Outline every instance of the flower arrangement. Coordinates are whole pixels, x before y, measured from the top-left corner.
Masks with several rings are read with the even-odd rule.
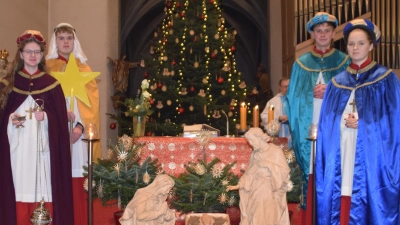
[[[119,208],[126,206],[133,197],[138,188],[142,188],[150,184],[157,174],[163,173],[161,167],[157,159],[152,160],[150,157],[141,163],[140,163],[143,144],[134,144],[133,138],[127,135],[124,135],[118,138],[118,145],[113,145],[110,140],[110,147],[109,147],[106,159],[100,159],[95,163],[93,165],[93,189],[97,189],[91,193],[93,193],[93,197],[101,199],[103,205],[112,205],[117,204]],[[83,168],[87,171],[87,167]],[[87,176],[87,172],[83,175]],[[85,189],[87,190],[87,184]]]
[[[147,79],[144,79],[141,84],[141,93],[140,97],[134,98],[126,98],[123,104],[127,107],[127,111],[125,111],[125,116],[148,116],[152,114],[151,106],[149,101],[151,96],[151,94],[146,90],[149,88],[149,84]]]

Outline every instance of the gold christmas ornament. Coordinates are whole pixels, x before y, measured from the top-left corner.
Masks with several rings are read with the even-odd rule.
[[[193,111],[194,110],[194,106],[192,105],[190,105],[189,108],[190,111]]]
[[[221,90],[221,95],[223,95],[223,97],[226,93],[226,91],[225,90]]]
[[[215,34],[214,37],[217,41],[220,37],[219,34]]]
[[[189,33],[192,37],[195,33],[194,30],[190,30]]]
[[[163,56],[163,61],[167,61],[168,59],[168,57],[167,56]]]
[[[167,100],[167,104],[169,107],[172,103],[172,101],[171,100]]]
[[[151,178],[147,171],[146,172],[143,176],[143,181],[146,185],[147,184],[149,183]]]
[[[195,62],[194,65],[195,68],[198,68],[199,66],[199,62]]]
[[[161,90],[164,92],[168,91],[167,90],[167,86],[163,85],[165,86],[162,86]]]

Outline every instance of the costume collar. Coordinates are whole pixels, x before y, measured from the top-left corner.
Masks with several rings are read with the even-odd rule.
[[[58,58],[57,59],[61,60],[67,63],[68,63],[68,59],[67,59],[61,55],[59,54],[58,53]]]
[[[32,74],[31,74],[24,68],[23,67],[22,72],[31,76],[34,76],[40,74],[38,73],[42,73],[41,72],[39,69],[35,72]]]
[[[353,61],[350,65],[350,67],[355,70],[360,70],[364,68],[370,64],[372,60],[370,58],[366,58],[368,59],[359,66],[358,65],[353,63]]]
[[[330,48],[325,50],[325,52],[322,51],[316,48],[315,44],[311,52],[311,54],[319,58],[322,58],[327,57],[333,54],[335,50],[334,48]]]
[[[358,74],[356,73],[360,74],[365,72],[369,70],[374,67],[377,63],[376,61],[370,61],[370,63],[367,63],[365,66],[364,63],[359,67],[361,68],[357,70],[352,68],[351,66],[348,66],[346,70],[350,73],[353,74]]]

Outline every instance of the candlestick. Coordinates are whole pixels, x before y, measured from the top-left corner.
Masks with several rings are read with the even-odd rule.
[[[74,101],[73,88],[71,88],[70,104],[70,109],[73,113],[74,111]]]
[[[240,129],[242,130],[246,130],[247,126],[246,124],[247,116],[247,108],[245,102],[243,102],[241,103],[240,114]]]
[[[272,105],[270,105],[268,109],[268,123],[269,123],[274,120],[274,106]]]
[[[257,104],[253,109],[253,127],[259,127],[259,119],[260,115],[259,112],[259,107]]]

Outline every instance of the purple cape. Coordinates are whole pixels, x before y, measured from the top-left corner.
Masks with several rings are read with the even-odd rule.
[[[73,208],[72,185],[71,164],[70,149],[67,113],[65,98],[61,86],[57,80],[48,74],[42,72],[32,78],[31,94],[34,99],[44,99],[44,110],[48,118],[48,126],[51,167],[51,176],[53,207],[53,224],[62,225],[69,225],[73,224]],[[14,112],[23,103],[27,97],[30,80],[29,75],[20,72],[15,74],[15,84],[13,90],[9,94],[6,106],[0,113],[0,178],[1,182],[0,189],[0,224],[16,225],[16,202],[12,174],[10,158],[10,146],[7,133],[7,126],[10,114]],[[9,83],[4,80],[0,80],[0,91]],[[31,140],[32,146],[36,146],[36,140]]]

